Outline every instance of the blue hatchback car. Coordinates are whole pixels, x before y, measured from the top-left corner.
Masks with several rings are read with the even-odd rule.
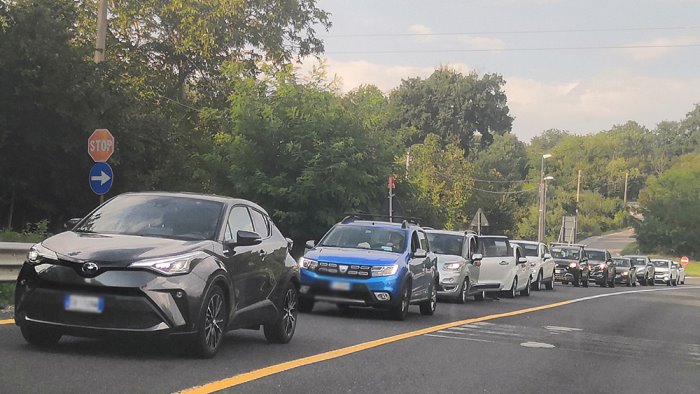
[[[388,310],[396,320],[405,320],[409,305],[418,304],[423,315],[432,315],[436,309],[438,276],[436,255],[431,252],[426,233],[419,225],[405,221],[398,223],[364,220],[356,216],[348,216],[341,222],[332,227],[316,245],[313,240],[306,243],[307,251],[300,261],[300,288],[299,311],[310,312],[316,302],[336,303],[342,310],[352,306],[370,306]]]

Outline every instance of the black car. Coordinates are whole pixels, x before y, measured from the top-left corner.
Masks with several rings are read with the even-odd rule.
[[[585,253],[588,260],[588,263],[591,268],[590,279],[598,285],[602,287],[615,287],[615,280],[616,272],[614,262],[609,251],[604,249],[596,249],[586,248]]]
[[[636,286],[637,282],[636,271],[636,266],[632,264],[629,258],[625,257],[614,257],[613,261],[615,265],[615,283],[625,284],[627,287]]]
[[[296,327],[299,278],[298,266],[288,252],[291,242],[279,232],[264,209],[251,202],[227,197],[182,193],[127,193],[111,199],[83,218],[69,221],[73,229],[51,237],[32,247],[17,279],[15,320],[29,344],[48,345],[56,343],[62,335],[99,336],[110,334],[158,334],[183,339],[193,353],[202,357],[211,357],[218,351],[225,331],[238,328],[263,328],[268,342],[285,343],[291,340]]]
[[[550,249],[550,253],[555,261],[555,281],[559,281],[563,284],[571,283],[576,287],[582,286],[588,287],[590,276],[590,267],[585,253],[585,249],[584,245],[552,243]]]

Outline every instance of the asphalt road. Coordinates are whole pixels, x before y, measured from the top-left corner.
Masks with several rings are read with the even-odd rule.
[[[592,248],[608,249],[613,255],[617,255],[629,244],[636,241],[633,228],[629,228],[619,232],[608,234],[601,236],[594,236],[580,241],[578,242]]]
[[[436,316],[421,316],[415,306],[405,322],[390,321],[378,310],[357,310],[345,315],[331,305],[319,304],[313,313],[300,315],[296,336],[289,345],[268,345],[260,331],[240,331],[229,333],[219,354],[212,360],[191,359],[181,354],[171,343],[148,340],[104,340],[65,338],[51,350],[38,350],[27,345],[14,325],[0,325],[0,393],[54,392],[75,393],[174,392],[286,362],[287,371],[273,374],[268,370],[256,373],[258,378],[226,390],[232,392],[259,393],[398,392],[499,392],[514,391],[528,393],[544,390],[555,392],[620,392],[624,393],[697,392],[700,382],[700,280],[689,280],[685,286],[670,288],[665,286],[626,288],[579,288],[556,286],[554,291],[533,292],[533,296],[459,304],[439,303]],[[405,339],[343,355],[341,351],[327,355],[328,360],[307,365],[293,360],[446,323],[485,316],[483,321],[407,335]],[[530,311],[523,309],[599,295],[611,295]]]

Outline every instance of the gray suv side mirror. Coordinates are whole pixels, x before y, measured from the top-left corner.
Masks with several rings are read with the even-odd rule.
[[[417,249],[413,254],[413,257],[416,258],[423,258],[427,257],[427,253],[425,250],[421,249]]]

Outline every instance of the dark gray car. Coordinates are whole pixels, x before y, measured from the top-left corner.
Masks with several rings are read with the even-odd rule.
[[[178,193],[130,193],[118,196],[106,202],[84,218],[71,221],[75,226],[70,230],[51,237],[32,247],[18,277],[16,287],[16,321],[29,344],[54,345],[63,335],[98,336],[113,334],[163,334],[184,338],[196,355],[211,358],[218,350],[224,333],[229,329],[262,327],[269,342],[287,343],[294,334],[297,316],[298,266],[288,253],[289,243],[272,222],[265,210],[250,201],[218,196]]]

